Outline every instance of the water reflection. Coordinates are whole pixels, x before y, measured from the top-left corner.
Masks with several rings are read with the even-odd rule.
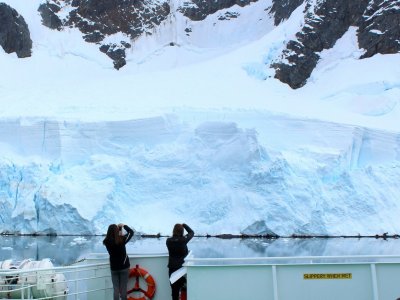
[[[66,265],[78,260],[81,255],[95,251],[100,248],[101,244],[99,237],[87,237],[83,238],[71,237],[64,237],[44,236],[36,237],[14,236],[4,236],[0,238],[1,242],[0,253],[0,261],[7,259],[11,259],[15,261],[20,261],[27,258],[35,260],[40,260],[44,258],[51,258],[51,259],[55,265]]]
[[[388,240],[368,238],[357,239],[343,238],[319,239],[277,239],[273,240],[261,239],[231,239],[205,238],[195,238],[188,244],[195,257],[213,258],[224,257],[279,257],[302,256],[331,256],[354,255],[400,255],[400,239],[389,239]],[[35,260],[40,260],[44,258],[50,258],[54,265],[67,265],[85,257],[90,253],[106,253],[105,248],[102,244],[103,237],[96,236],[90,237],[73,237],[67,236],[43,237],[1,236],[0,261],[11,259],[18,261],[28,258]],[[165,238],[148,238],[144,239],[136,238],[126,246],[129,253],[166,253]]]

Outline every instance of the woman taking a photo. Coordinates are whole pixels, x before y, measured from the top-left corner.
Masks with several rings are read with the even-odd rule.
[[[129,259],[127,255],[125,246],[132,237],[134,235],[134,231],[128,226],[121,223],[117,225],[113,224],[109,225],[106,236],[103,242],[109,254],[109,259],[114,293],[113,294],[113,300],[127,300],[127,286],[129,271],[130,264]],[[127,232],[124,236],[122,233],[122,228]]]
[[[194,235],[194,231],[186,224],[175,224],[173,231],[173,236],[168,238],[166,242],[169,254],[168,269],[169,267],[169,277],[174,272],[181,268],[184,262],[184,258],[188,255],[188,250],[187,243],[192,239]],[[181,277],[181,278],[172,284],[171,283],[172,295],[172,300],[178,300],[180,291],[186,282],[186,277]],[[186,235],[184,235],[184,230],[188,231]]]

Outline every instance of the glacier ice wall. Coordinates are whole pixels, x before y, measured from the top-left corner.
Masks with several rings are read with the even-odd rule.
[[[104,233],[109,223],[125,222],[141,232],[169,234],[175,222],[188,222],[198,234],[240,233],[261,221],[265,226],[264,231],[281,235],[302,234],[325,234],[340,235],[389,233],[400,233],[399,213],[400,175],[400,134],[307,119],[299,119],[259,112],[209,111],[192,111],[183,109],[174,113],[134,120],[101,122],[66,121],[42,119],[9,119],[0,121],[0,232],[29,234],[34,233],[85,234]]]

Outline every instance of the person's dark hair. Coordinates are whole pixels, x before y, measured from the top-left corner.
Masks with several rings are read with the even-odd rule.
[[[183,236],[184,230],[184,228],[182,224],[175,224],[174,228],[173,229],[173,236]]]
[[[121,227],[120,229],[116,224],[113,224],[109,225],[105,239],[103,240],[103,244],[114,244],[118,245],[123,243],[123,238],[120,234]]]

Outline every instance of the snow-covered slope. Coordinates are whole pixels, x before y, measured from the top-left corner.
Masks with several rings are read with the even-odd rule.
[[[274,77],[274,69],[269,67],[304,24],[304,5],[300,5],[287,19],[275,27],[273,17],[266,12],[272,1],[257,1],[243,7],[236,6],[210,14],[202,21],[190,21],[191,35],[176,35],[176,29],[187,26],[184,16],[178,14],[153,30],[151,35],[139,36],[134,46],[126,50],[126,65],[118,71],[114,69],[112,61],[92,43],[86,43],[77,27],[57,31],[45,27],[37,10],[42,1],[5,0],[4,2],[16,9],[24,18],[29,27],[32,41],[32,56],[21,59],[15,53],[7,54],[0,46],[0,125],[0,232],[102,233],[109,223],[124,221],[142,232],[168,234],[175,222],[188,222],[199,233],[239,233],[260,220],[266,224],[262,230],[284,235],[296,233],[313,234],[367,234],[400,232],[398,196],[400,192],[400,107],[400,54],[375,55],[369,58],[359,59],[365,51],[358,46],[356,29],[353,25],[332,47],[319,53],[320,58],[305,87],[294,90]],[[167,25],[174,21],[173,30]],[[122,37],[113,35],[109,39]]]

